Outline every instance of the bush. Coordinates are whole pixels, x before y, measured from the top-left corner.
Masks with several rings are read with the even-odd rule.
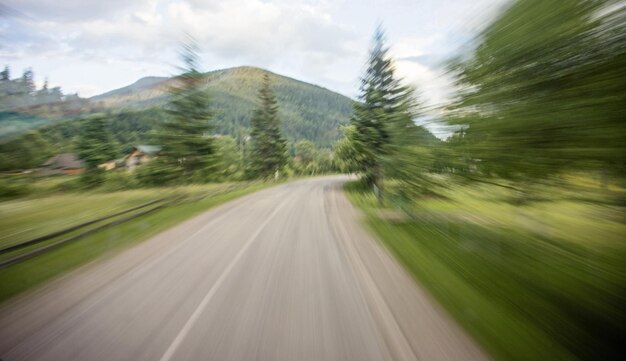
[[[80,190],[85,188],[84,184],[82,181],[82,175],[79,176],[75,177],[74,177],[58,184],[53,188],[53,191],[68,192]]]
[[[116,191],[120,190],[137,188],[139,184],[137,178],[131,173],[127,172],[123,170],[117,170],[115,171],[110,171],[106,172],[103,188],[108,191]]]
[[[19,197],[27,195],[32,192],[32,187],[27,183],[22,181],[16,180],[0,179],[0,199],[7,199]]]
[[[135,177],[140,186],[162,186],[171,185],[181,181],[180,177],[181,175],[179,170],[173,167],[159,158],[137,168],[135,172]]]
[[[103,184],[105,179],[105,175],[104,170],[97,168],[92,169],[88,169],[83,172],[80,177],[80,181],[84,188],[88,189],[99,186]]]

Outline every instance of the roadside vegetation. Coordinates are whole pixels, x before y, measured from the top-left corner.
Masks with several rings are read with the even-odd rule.
[[[564,191],[560,186],[544,187],[542,200],[521,205],[517,203],[518,196],[514,190],[486,184],[452,184],[432,189],[433,195],[418,198],[409,203],[396,197],[400,190],[394,182],[389,182],[387,202],[381,206],[372,191],[357,181],[345,187],[350,200],[363,211],[367,225],[410,272],[497,360],[534,360],[619,359],[618,346],[623,330],[624,313],[622,307],[626,288],[626,247],[623,242],[626,226],[623,220],[624,206],[603,203],[608,195],[600,191],[597,180],[593,186],[576,185],[577,192]],[[626,189],[620,189],[622,196],[626,195]]]
[[[367,224],[425,288],[498,360],[622,360],[626,327],[626,166],[626,129],[624,122],[626,98],[626,11],[622,0],[510,1],[461,56],[448,62],[448,75],[454,78],[457,92],[448,104],[427,108],[420,101],[419,92],[398,77],[382,26],[375,33],[356,101],[276,76],[251,68],[201,73],[195,43],[191,40],[183,46],[181,74],[168,80],[169,90],[131,110],[79,113],[84,100],[63,96],[59,88],[36,90],[30,69],[19,79],[11,79],[8,67],[0,75],[0,94],[10,103],[46,105],[49,99],[65,99],[59,109],[40,109],[76,115],[74,120],[52,124],[36,114],[25,116],[0,107],[9,127],[0,136],[12,136],[0,145],[0,248],[164,197],[171,201],[165,208],[103,230],[23,262],[0,269],[0,301],[106,253],[128,247],[214,205],[291,177],[343,171],[360,175],[360,181],[345,186],[349,197],[364,213]],[[43,176],[36,169],[57,152],[75,153],[84,166],[73,175]],[[447,139],[439,139],[418,124],[435,121],[451,130]],[[131,152],[138,152],[138,143],[154,151],[149,161],[130,164]],[[224,91],[212,97],[206,85],[210,81],[224,85]],[[110,102],[132,102],[120,91]]]
[[[346,186],[350,198],[364,213],[368,225],[416,278],[497,360],[622,360],[626,318],[623,306],[626,300],[626,202],[624,105],[626,101],[624,62],[626,52],[624,7],[609,1],[567,1],[519,0],[512,2],[477,38],[472,53],[451,62],[449,69],[459,89],[456,99],[437,111],[454,132],[446,141],[429,140],[411,120],[422,117],[427,111],[396,75],[382,29],[376,32],[354,113],[334,151],[344,170],[361,174],[361,181]]]

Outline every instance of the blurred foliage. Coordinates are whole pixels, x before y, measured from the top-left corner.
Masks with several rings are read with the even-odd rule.
[[[15,179],[16,177],[10,178],[0,178],[0,200],[4,200],[14,198],[25,196],[32,192],[32,188],[30,182],[26,182],[21,179]]]
[[[607,195],[586,178],[570,177],[549,186],[541,185],[541,201],[522,205],[512,204],[504,200],[518,197],[517,191],[495,185],[476,183],[460,184],[448,174],[432,190],[440,196],[414,198],[405,206],[410,208],[410,217],[391,208],[380,208],[371,190],[360,183],[351,183],[346,188],[351,200],[365,211],[368,223],[406,266],[433,294],[498,360],[620,360],[626,323],[626,313],[622,306],[626,295],[626,248],[622,240],[626,227],[623,221],[624,208],[607,202]],[[402,192],[402,185],[388,181],[389,201],[393,201],[391,194]]]
[[[188,179],[180,180],[180,170],[174,167],[170,162],[166,161],[161,157],[159,157],[139,167],[134,173],[139,185],[150,187],[156,187],[172,185],[183,182],[188,182]]]
[[[294,155],[292,166],[294,173],[301,175],[307,175],[311,176],[316,175],[335,172],[339,171],[334,159],[332,151],[328,149],[318,149],[313,142],[306,140],[302,140],[297,142],[293,145]]]
[[[626,99],[626,8],[623,2],[604,0],[518,0],[511,2],[481,34],[471,55],[455,60],[451,68],[461,93],[443,113],[458,130],[445,141],[430,140],[402,120],[419,114],[420,105],[402,101],[398,107],[382,106],[401,90],[379,98],[375,92],[362,87],[362,103],[355,106],[355,118],[334,148],[342,169],[365,174],[362,184],[348,187],[353,200],[367,212],[369,222],[401,260],[466,327],[499,358],[510,360],[553,359],[614,360],[622,359],[626,317],[622,305],[626,299],[624,231],[624,163],[626,132],[623,121]],[[386,178],[387,201],[377,205],[368,172],[380,165]],[[377,77],[385,85],[393,84],[392,72],[379,71]],[[384,70],[384,61],[371,59],[368,73],[375,73],[377,61]]]
[[[261,178],[268,179],[274,177],[287,164],[287,144],[280,131],[280,121],[278,113],[279,107],[276,97],[271,87],[271,82],[269,77],[266,73],[263,80],[263,84],[259,93],[260,106],[256,111],[251,121],[252,125],[251,138],[251,150],[246,171],[250,178]]]
[[[244,178],[243,152],[236,139],[230,136],[221,136],[215,138],[214,141],[216,152],[216,163],[209,178],[212,181],[239,180]]]
[[[34,168],[39,166],[52,155],[53,149],[50,143],[37,131],[30,131],[18,139],[4,143],[0,143],[0,171],[4,170],[25,169]]]
[[[427,146],[435,146],[438,142],[434,136],[421,127],[415,124],[414,120],[419,114],[419,105],[415,91],[411,88],[403,85],[394,73],[393,59],[389,56],[383,31],[379,28],[375,33],[366,71],[361,81],[359,101],[354,104],[354,113],[349,127],[344,127],[344,138],[335,146],[335,155],[339,160],[340,167],[345,171],[359,172],[367,184],[374,187],[381,201],[384,193],[383,177],[392,177],[404,183],[407,192],[413,192],[422,187],[423,173],[429,169],[432,158],[427,156]]]
[[[115,153],[107,125],[102,115],[93,115],[84,120],[85,123],[77,146],[78,156],[84,163],[85,169],[81,177],[82,181],[87,185],[92,186],[101,184],[104,180],[104,170],[98,168],[98,165],[112,159],[115,155]]]
[[[77,146],[79,158],[86,164],[87,169],[95,168],[100,164],[114,158],[115,154],[113,147],[109,129],[103,115],[94,115],[85,119],[81,134]]]
[[[169,116],[159,124],[159,129],[156,135],[159,144],[163,149],[159,157],[162,164],[166,165],[168,169],[180,170],[181,182],[188,180],[195,180],[207,174],[213,162],[213,156],[215,152],[210,135],[213,129],[213,125],[211,121],[212,113],[209,108],[210,100],[205,91],[201,90],[199,86],[202,81],[202,75],[198,70],[198,63],[197,46],[192,38],[183,47],[181,55],[184,65],[183,72],[177,79],[177,84],[170,89],[170,97],[166,111]]]
[[[103,187],[100,189],[103,191],[111,192],[138,188],[142,185],[139,181],[139,176],[137,172],[133,173],[124,171],[118,171],[109,171],[105,172]],[[138,169],[142,169],[142,167]]]
[[[362,165],[365,161],[364,157],[358,152],[355,144],[356,130],[353,125],[346,125],[341,128],[343,136],[333,147],[333,152],[338,168],[345,173],[357,173],[361,171],[360,163]]]
[[[464,126],[457,136],[463,138],[462,155],[484,175],[494,175],[513,179],[547,177],[563,170],[580,169],[599,169],[614,174],[624,175],[624,159],[626,148],[626,128],[624,124],[624,112],[626,101],[626,12],[622,2],[609,0],[519,0],[514,2],[492,23],[481,34],[475,51],[469,59],[456,62],[452,69],[456,73],[461,94],[457,102],[449,108],[453,115],[448,119],[451,123]]]

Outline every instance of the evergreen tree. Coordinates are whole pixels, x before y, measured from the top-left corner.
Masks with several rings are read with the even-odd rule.
[[[286,140],[282,137],[280,129],[280,121],[278,115],[278,106],[276,98],[272,90],[269,75],[265,74],[263,80],[262,88],[259,92],[260,107],[255,112],[251,120],[252,129],[251,134],[252,149],[248,166],[248,171],[250,176],[261,178],[270,178],[284,166],[287,162],[287,145]]]
[[[401,85],[399,80],[394,75],[393,61],[388,54],[388,49],[385,45],[384,33],[380,27],[375,32],[373,46],[371,50],[366,72],[361,81],[359,101],[354,104],[354,112],[350,122],[353,130],[347,134],[352,138],[348,140],[353,150],[343,154],[353,154],[356,158],[350,161],[355,164],[367,183],[374,186],[380,201],[383,197],[383,179],[385,171],[385,163],[389,164],[397,150],[411,141],[410,135],[416,127],[413,121],[413,92],[411,88]]]
[[[21,81],[23,86],[26,93],[30,94],[35,91],[36,88],[34,82],[34,74],[32,70],[33,69],[29,69],[25,70],[22,76],[22,80]]]
[[[103,171],[97,167],[98,165],[115,158],[115,150],[110,133],[103,115],[93,115],[83,121],[82,131],[77,145],[78,155],[81,160],[85,163],[85,171],[82,178],[85,183],[89,185],[96,185],[102,182],[103,178]]]
[[[4,70],[1,72],[0,73],[0,81],[9,81],[10,79],[10,71],[8,66],[5,66]]]
[[[177,77],[177,85],[170,90],[171,99],[167,107],[168,119],[162,123],[157,137],[163,148],[162,162],[177,172],[187,180],[204,180],[211,166],[214,162],[214,149],[210,132],[214,129],[211,122],[212,114],[209,108],[210,100],[207,94],[202,88],[205,78],[198,68],[198,60],[196,43],[192,39],[183,45],[182,58],[184,65],[182,69],[183,73]]]

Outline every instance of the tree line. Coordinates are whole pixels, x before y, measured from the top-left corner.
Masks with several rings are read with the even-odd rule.
[[[238,140],[232,137],[215,135],[215,120],[210,97],[202,87],[204,76],[199,70],[199,60],[195,43],[189,41],[182,50],[183,70],[170,90],[170,96],[163,115],[156,125],[155,130],[148,138],[153,143],[163,147],[156,159],[138,168],[136,176],[144,185],[158,186],[212,181],[243,179],[277,179],[293,173],[307,172],[316,173],[331,171],[334,167],[333,161],[320,161],[322,153],[310,142],[300,142],[295,144],[290,155],[287,140],[282,136],[279,115],[279,106],[269,76],[265,74],[258,96],[259,104],[251,120],[252,129],[249,135]],[[103,183],[106,173],[97,166],[115,157],[114,142],[107,128],[106,115],[93,115],[83,120],[82,130],[75,147],[87,166],[82,178],[85,183],[92,185]]]
[[[49,88],[47,78],[44,82],[41,89],[37,89],[34,80],[34,73],[32,69],[26,69],[20,77],[15,78],[11,78],[11,72],[9,67],[5,66],[4,70],[0,72],[0,112],[11,112],[17,109],[24,109],[41,107],[45,109],[34,114],[45,112],[49,115],[55,114],[62,116],[77,114],[84,110],[87,100],[79,98],[77,94],[64,94],[59,86]]]

